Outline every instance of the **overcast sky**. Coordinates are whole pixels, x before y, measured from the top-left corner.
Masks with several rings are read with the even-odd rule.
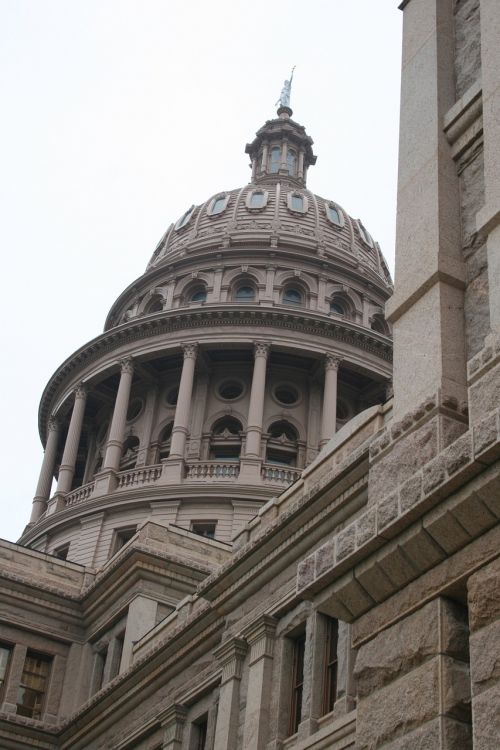
[[[402,15],[395,0],[211,0],[0,0],[0,211],[3,252],[1,389],[3,418],[0,447],[2,464],[2,537],[15,540],[27,523],[42,456],[37,424],[38,403],[45,384],[59,364],[78,347],[101,332],[108,309],[121,291],[143,271],[162,233],[193,203],[200,203],[216,192],[241,186],[251,178],[244,147],[264,121],[275,116],[275,103],[292,66],[296,65],[291,102],[295,117],[314,139],[318,163],[309,170],[308,187],[321,196],[336,201],[363,223],[380,244],[393,271],[394,252],[401,31]]]

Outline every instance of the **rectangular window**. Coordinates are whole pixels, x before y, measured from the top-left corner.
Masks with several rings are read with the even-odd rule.
[[[216,522],[209,521],[205,522],[199,521],[192,521],[191,524],[191,531],[201,536],[208,538],[214,539],[216,530]]]
[[[205,715],[193,723],[193,734],[192,736],[193,740],[191,743],[192,750],[206,750],[207,743],[207,739],[208,717]]]
[[[296,734],[301,721],[302,701],[303,688],[304,666],[305,638],[305,634],[303,634],[293,640],[292,686],[289,735]]]
[[[54,555],[58,558],[62,560],[66,560],[69,552],[70,544],[68,543],[59,547],[54,550]]]
[[[17,708],[16,710],[18,715],[39,719],[42,713],[43,704],[46,693],[49,675],[52,661],[52,657],[28,651],[26,657],[18,693]]]
[[[115,532],[115,536],[112,555],[116,554],[125,544],[133,538],[137,531],[136,527],[128,527],[130,528],[117,529]]]
[[[9,667],[12,650],[12,648],[4,644],[0,644],[0,701],[3,697],[3,693]]]
[[[326,627],[323,690],[323,714],[326,714],[333,710],[337,692],[337,686],[338,664],[337,655],[338,633],[338,620],[331,618],[327,618]]]
[[[304,207],[304,205],[303,196],[293,194],[291,200],[291,206],[292,210],[301,211],[303,211]]]

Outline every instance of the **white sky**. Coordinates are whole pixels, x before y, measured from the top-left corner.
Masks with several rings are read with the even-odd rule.
[[[16,540],[28,520],[42,455],[37,425],[38,402],[47,380],[67,355],[101,332],[108,309],[120,292],[142,272],[164,230],[192,203],[200,203],[217,191],[243,186],[251,176],[244,147],[264,121],[275,116],[274,105],[292,66],[296,65],[291,101],[295,118],[314,139],[318,162],[309,172],[308,187],[321,196],[338,201],[354,218],[360,217],[380,245],[393,271],[402,15],[395,0],[211,0],[0,0],[0,227],[3,249],[1,390],[3,422],[1,434],[2,485],[0,537]]]

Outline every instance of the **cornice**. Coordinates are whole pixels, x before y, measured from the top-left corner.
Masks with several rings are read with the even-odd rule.
[[[334,341],[371,354],[386,363],[392,362],[392,343],[389,338],[354,323],[332,319],[318,312],[301,309],[292,310],[280,307],[266,308],[255,305],[242,306],[232,304],[166,311],[130,321],[103,333],[86,344],[65,360],[49,381],[43,393],[39,410],[39,430],[43,445],[48,422],[57,393],[81,372],[83,367],[98,361],[104,355],[109,355],[123,345],[189,330],[208,328],[212,331],[217,328],[235,327],[258,328],[262,330],[292,330],[302,334],[309,340],[311,336],[321,337],[329,342]]]

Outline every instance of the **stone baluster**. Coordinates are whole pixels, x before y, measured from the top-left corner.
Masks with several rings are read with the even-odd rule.
[[[133,375],[133,363],[130,357],[121,361],[121,375],[113,413],[109,437],[106,449],[103,467],[103,471],[107,470],[118,471],[122,452],[128,408]]]
[[[238,638],[234,638],[215,649],[214,654],[222,667],[222,675],[219,696],[216,729],[213,750],[226,750],[237,747],[238,724],[240,705],[240,685],[243,661],[247,650],[247,645],[245,641]]]
[[[338,370],[341,362],[340,358],[331,354],[327,354],[325,358],[325,375],[323,401],[320,447],[323,447],[336,432],[337,393]]]
[[[266,378],[266,370],[268,357],[270,348],[269,344],[261,342],[256,342],[254,346],[254,366],[251,389],[247,428],[246,445],[246,457],[257,458],[261,458],[261,441],[263,418]]]
[[[170,456],[171,459],[184,459],[186,441],[188,430],[195,369],[198,347],[196,343],[182,344],[184,359],[179,388],[178,397],[172,433]]]
[[[41,468],[35,495],[33,502],[30,523],[35,523],[41,516],[46,511],[54,474],[60,428],[60,422],[54,415],[49,419],[48,426],[48,434]]]
[[[86,404],[87,393],[85,385],[81,384],[75,389],[74,396],[74,403],[71,417],[58,476],[57,493],[65,493],[70,492],[74,475]]]
[[[249,670],[243,744],[243,750],[263,750],[267,744],[271,697],[273,689],[272,680],[273,655],[276,620],[269,616],[265,615],[250,625],[242,634],[250,647]]]

